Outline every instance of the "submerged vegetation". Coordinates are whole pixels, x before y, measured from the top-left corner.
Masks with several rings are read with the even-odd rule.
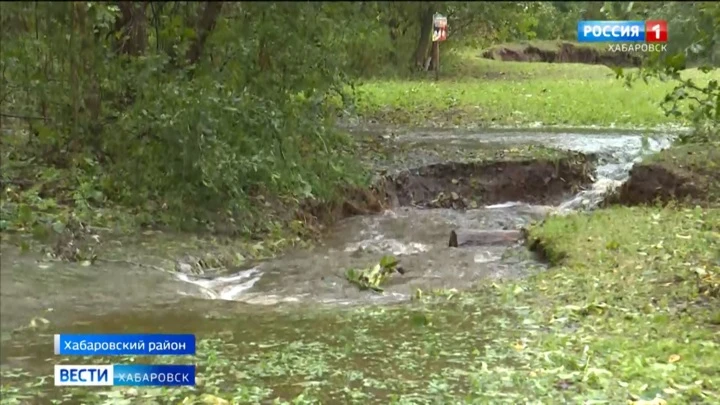
[[[347,280],[362,289],[368,289],[377,292],[383,292],[382,286],[388,278],[396,272],[402,274],[405,272],[399,265],[399,260],[392,256],[383,256],[379,263],[369,268],[363,269],[346,269],[346,276]]]
[[[120,242],[119,232],[137,238],[139,228],[181,229],[236,237],[237,244],[214,243],[232,268],[303,243],[313,231],[303,220],[369,186],[373,167],[406,165],[406,150],[342,132],[336,121],[443,127],[556,125],[633,127],[692,126],[672,148],[647,159],[640,167],[658,165],[675,176],[669,184],[693,184],[693,198],[680,199],[674,187],[665,199],[651,193],[632,201],[635,207],[612,205],[596,211],[549,217],[527,230],[529,244],[550,263],[551,269],[524,279],[486,282],[466,291],[419,291],[412,303],[394,306],[214,316],[204,313],[196,358],[51,359],[50,363],[178,362],[198,364],[197,388],[54,389],[43,356],[43,369],[2,369],[1,404],[40,402],[233,404],[250,403],[522,403],[539,402],[668,404],[720,402],[720,211],[718,43],[719,3],[585,2],[401,3],[110,2],[16,3],[0,7],[0,93],[2,125],[0,231],[30,235],[43,244],[57,236],[57,258],[98,264],[95,249],[78,255],[76,238],[106,231],[110,240]],[[599,65],[500,61],[482,58],[482,50],[513,43],[551,44],[574,38],[577,19],[667,19],[672,40],[668,54],[650,55],[639,69],[613,69]],[[538,146],[487,147],[427,152],[433,159],[555,159],[565,153]],[[429,27],[435,11],[448,15],[452,34],[444,46],[439,81],[430,80],[426,65],[433,67]],[[377,292],[392,272],[401,270],[396,259],[387,256],[372,268],[348,271],[344,282]],[[41,353],[51,353],[48,335],[59,331],[44,318],[36,318],[9,338],[17,342],[43,341]],[[64,327],[96,333],[94,323]],[[202,251],[201,235],[192,237]],[[188,254],[183,246],[170,254]]]

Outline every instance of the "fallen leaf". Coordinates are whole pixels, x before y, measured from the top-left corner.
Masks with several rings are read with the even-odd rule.
[[[227,400],[208,394],[204,394],[200,399],[202,404],[211,405],[229,405],[229,402]]]
[[[632,405],[666,405],[667,403],[666,401],[660,398],[655,398],[651,400],[645,400],[630,401],[628,402]]]
[[[679,355],[675,354],[674,354],[670,356],[669,355],[668,362],[670,363],[674,363],[680,361],[681,357]]]

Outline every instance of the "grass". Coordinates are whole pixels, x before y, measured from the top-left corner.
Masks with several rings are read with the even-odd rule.
[[[363,83],[358,90],[358,113],[363,118],[391,124],[445,127],[475,125],[501,125],[524,126],[530,125],[648,127],[677,124],[677,119],[666,116],[658,104],[673,87],[672,83],[655,80],[647,84],[639,82],[629,89],[609,67],[595,65],[504,62],[480,58],[479,52],[462,51],[442,75],[440,82],[429,80],[376,80]],[[694,78],[701,82],[720,77],[720,71],[709,76],[693,69],[685,72],[685,76]]]
[[[481,51],[463,49],[455,50],[447,57],[441,69],[441,80],[470,81],[474,79],[497,80],[512,80],[549,79],[553,78],[562,79],[604,79],[611,76],[615,77],[614,72],[609,68],[603,65],[595,65],[568,63],[554,64],[550,63],[508,62],[483,58]]]
[[[418,167],[429,164],[452,161],[461,162],[495,161],[500,160],[512,161],[541,159],[555,161],[565,158],[572,158],[574,153],[540,145],[527,144],[511,145],[499,143],[488,143],[480,144],[473,142],[452,144],[435,140],[421,141],[410,143],[403,143],[393,140],[387,140],[371,134],[356,134],[361,157],[367,166],[373,170],[398,170],[411,167]]]
[[[706,144],[684,144],[678,145],[650,156],[645,163],[651,163],[658,164],[676,173],[691,178],[707,192],[706,198],[711,204],[720,202],[720,144],[716,143]]]
[[[646,160],[647,163],[657,163],[685,169],[696,172],[701,171],[713,170],[720,167],[720,149],[717,144],[696,144],[691,143],[687,144],[681,144],[649,156]]]

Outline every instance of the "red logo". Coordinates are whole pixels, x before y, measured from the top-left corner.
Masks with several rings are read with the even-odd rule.
[[[663,43],[667,42],[668,38],[667,21],[663,20],[651,20],[645,22],[645,28],[646,42],[651,43]]]

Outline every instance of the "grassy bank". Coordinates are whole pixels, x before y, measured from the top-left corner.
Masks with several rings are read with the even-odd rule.
[[[648,127],[672,124],[683,125],[688,123],[664,115],[659,103],[672,88],[674,84],[653,80],[648,83],[638,82],[628,89],[611,68],[596,65],[504,62],[481,58],[478,51],[465,51],[443,70],[440,81],[377,80],[366,82],[358,88],[358,111],[361,117],[387,123],[422,126],[487,125],[529,125],[533,124],[579,126],[587,125],[633,127]],[[720,77],[720,72],[710,76],[695,70],[688,70],[684,74],[701,82]]]
[[[136,234],[151,229],[233,239],[234,247],[248,257],[264,258],[311,239],[314,233],[297,220],[302,212],[302,203],[309,200],[326,205],[328,212],[342,202],[348,188],[363,188],[369,184],[369,174],[354,155],[357,146],[351,137],[333,129],[323,128],[312,136],[326,148],[316,152],[308,141],[301,147],[293,146],[293,138],[281,141],[288,151],[279,151],[275,141],[259,145],[268,154],[262,155],[243,148],[237,154],[218,145],[200,149],[184,148],[187,153],[198,152],[194,158],[183,159],[181,154],[167,152],[166,162],[151,156],[112,160],[102,153],[61,150],[53,135],[31,133],[23,122],[8,120],[10,124],[3,128],[0,161],[0,232],[32,236],[33,241],[57,250],[63,242],[86,239],[101,232],[109,239]],[[212,162],[214,152],[229,153],[227,162],[216,164]],[[243,165],[244,174],[223,165]],[[206,179],[191,178],[192,171],[201,171]],[[154,165],[153,170],[138,169],[146,165]],[[214,239],[206,237],[209,249]],[[183,167],[168,168],[173,162]],[[59,259],[76,259],[60,254]],[[300,138],[308,135],[295,133]]]
[[[678,145],[650,156],[642,163],[649,164],[657,164],[678,175],[691,178],[704,192],[701,199],[709,205],[720,205],[720,143],[687,144]]]
[[[493,54],[497,58],[499,58],[498,52],[504,49],[515,51],[520,53],[528,49],[528,47],[533,47],[543,51],[559,51],[564,43],[575,47],[598,51],[607,51],[608,47],[607,44],[601,43],[580,43],[572,41],[540,40],[533,40],[531,41],[522,41],[500,44],[489,47],[486,51]]]

